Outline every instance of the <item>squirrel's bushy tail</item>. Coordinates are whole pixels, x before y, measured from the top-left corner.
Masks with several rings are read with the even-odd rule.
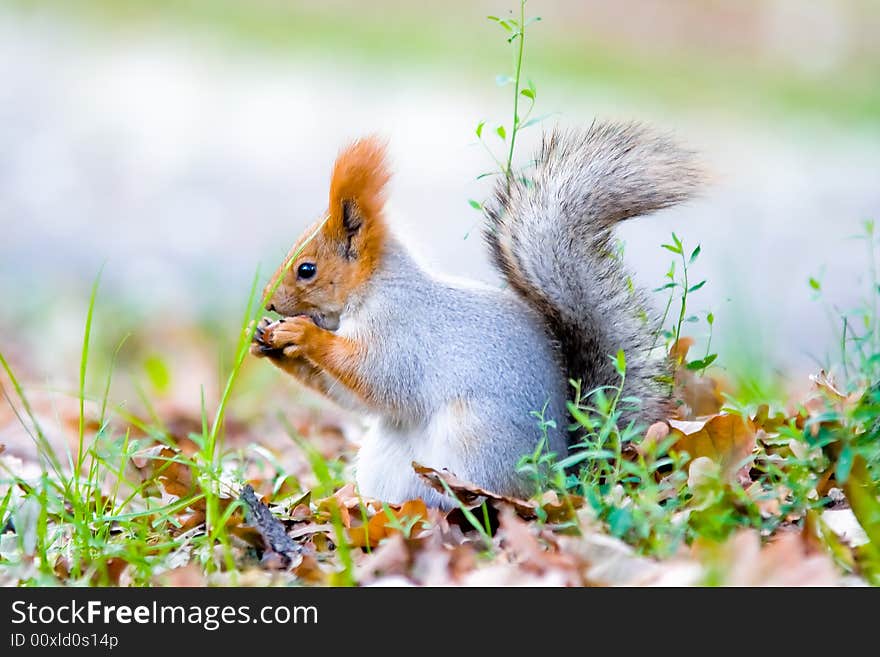
[[[618,222],[676,204],[693,196],[704,179],[693,154],[677,146],[668,138],[639,124],[595,123],[585,130],[555,131],[545,137],[534,167],[521,178],[501,180],[486,208],[489,223],[484,234],[498,267],[516,292],[545,317],[560,349],[568,377],[582,382],[583,392],[605,385],[619,385],[619,377],[609,356],[622,349],[628,359],[624,395],[640,397],[642,404],[635,418],[648,422],[660,419],[670,410],[668,387],[657,384],[656,377],[663,372],[664,359],[649,356],[656,326],[648,318],[644,295],[633,288],[614,248],[611,230]]]

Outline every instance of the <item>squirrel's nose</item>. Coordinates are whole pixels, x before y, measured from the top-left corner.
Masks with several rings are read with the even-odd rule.
[[[266,310],[271,312],[275,312],[276,310],[274,304],[270,302],[266,306]]]

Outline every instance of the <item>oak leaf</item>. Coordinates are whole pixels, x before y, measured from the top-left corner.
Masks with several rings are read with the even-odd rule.
[[[756,433],[752,421],[733,414],[720,414],[703,421],[689,421],[669,420],[669,424],[679,436],[674,448],[679,451],[686,451],[694,461],[701,457],[707,457],[719,465],[726,476],[731,476],[743,465],[756,446]]]

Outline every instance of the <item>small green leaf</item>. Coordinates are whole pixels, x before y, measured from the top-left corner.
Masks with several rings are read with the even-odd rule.
[[[520,131],[521,130],[538,123],[543,121],[552,114],[544,114],[539,116],[527,120],[519,126]]]
[[[502,140],[506,140],[506,130],[503,125],[499,125],[496,129],[496,133]]]
[[[521,95],[530,99],[533,100],[535,99],[535,92],[531,89],[523,89],[520,93]]]
[[[679,249],[679,253],[681,253],[683,249],[682,250],[683,245],[681,241],[673,231],[672,236],[673,241],[675,244]]]
[[[468,202],[471,207],[476,210],[482,210],[482,204],[477,201],[469,198]]]
[[[621,348],[617,353],[613,360],[614,360],[615,368],[619,375],[623,376],[626,370],[626,360],[624,351]]]
[[[577,406],[571,402],[567,402],[568,410],[574,420],[580,424],[584,428],[588,430],[592,430],[595,422],[583,411]]]
[[[689,264],[693,264],[699,255],[701,251],[701,247],[699,244],[694,250],[691,255],[689,259]]]
[[[673,253],[677,254],[681,254],[681,247],[677,245],[675,246],[667,244],[661,244],[661,247]]]
[[[809,284],[811,288],[817,291],[821,291],[821,286],[820,282],[816,279],[810,276],[809,280]]]
[[[615,537],[621,537],[625,535],[628,530],[632,527],[633,521],[632,513],[627,508],[615,508],[609,515],[608,520],[609,530]]]
[[[835,478],[838,484],[842,485],[845,484],[848,479],[853,466],[854,452],[850,445],[845,445],[842,449],[838,458],[835,470]]]
[[[480,121],[477,126],[475,131],[478,138],[481,138],[483,129],[485,125],[485,121]]]
[[[171,374],[167,365],[163,359],[157,355],[151,355],[144,362],[144,368],[150,382],[156,390],[162,392],[167,391],[171,381]]]
[[[713,325],[714,321],[714,317],[713,313],[709,312],[706,317],[707,323],[711,326]]]
[[[660,287],[654,289],[653,292],[659,292],[667,289],[671,289],[677,287],[678,284],[674,282],[670,282]]]
[[[702,359],[696,360],[690,362],[686,364],[687,369],[693,371],[705,369],[717,359],[717,354],[711,354]]]
[[[555,465],[561,469],[567,469],[588,459],[607,459],[614,458],[615,454],[608,450],[589,449],[589,450],[579,451],[557,462]]]
[[[688,289],[688,293],[694,292],[700,289],[705,285],[707,281],[705,280],[704,280],[692,286]]]

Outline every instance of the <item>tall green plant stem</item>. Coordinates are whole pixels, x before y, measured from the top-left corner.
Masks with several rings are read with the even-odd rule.
[[[514,101],[511,137],[505,174],[509,179],[512,175],[512,163],[519,123],[518,111],[520,91],[520,87],[522,64],[525,36],[525,4],[526,0],[521,0],[520,5],[520,12],[517,55],[515,71],[514,90]]]

